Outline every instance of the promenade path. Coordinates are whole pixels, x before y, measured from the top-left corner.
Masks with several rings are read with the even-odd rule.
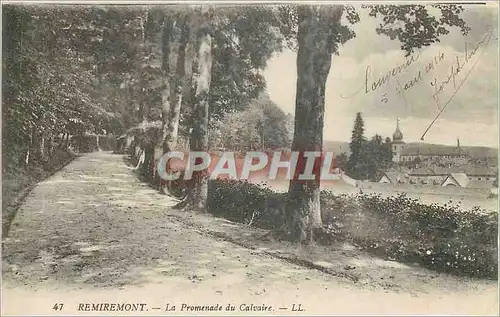
[[[126,164],[122,156],[99,151],[79,157],[60,171],[36,186],[19,209],[8,235],[2,242],[2,301],[2,315],[91,315],[116,315],[120,312],[86,312],[77,310],[87,303],[144,303],[144,311],[121,313],[132,315],[248,314],[246,306],[272,306],[270,311],[250,313],[291,315],[308,314],[483,314],[498,315],[496,282],[462,279],[374,259],[353,251],[346,250],[335,265],[345,266],[346,261],[357,261],[353,272],[361,272],[356,282],[341,274],[332,274],[276,256],[257,245],[251,248],[212,233],[218,230],[234,233],[236,239],[251,235],[254,229],[204,215],[172,210],[175,200],[156,191],[138,180],[134,170]],[[181,310],[182,305],[222,305],[222,312],[197,312]],[[236,311],[224,311],[228,304],[234,305]],[[63,310],[53,310],[54,304],[63,304]],[[177,310],[165,311],[167,304]],[[300,307],[302,312],[291,311]]]

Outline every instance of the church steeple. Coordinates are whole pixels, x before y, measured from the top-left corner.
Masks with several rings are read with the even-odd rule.
[[[399,118],[397,118],[396,130],[393,134],[392,150],[393,154],[393,159],[392,157],[393,162],[399,163],[401,159],[401,157],[402,151],[405,145],[404,141],[403,140],[403,135],[400,129],[399,124]]]
[[[400,132],[399,123],[399,118],[397,118],[397,124],[395,132],[393,134],[393,142],[401,142],[403,139],[403,135],[401,131]]]

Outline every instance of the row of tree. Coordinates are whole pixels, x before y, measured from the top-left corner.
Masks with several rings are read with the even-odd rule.
[[[117,133],[142,122],[162,120],[161,133],[143,139],[140,144],[146,151],[146,166],[150,166],[161,153],[176,148],[179,134],[189,132],[191,150],[204,151],[208,149],[210,127],[230,113],[244,109],[263,91],[265,84],[259,70],[264,69],[269,58],[286,47],[297,50],[297,88],[292,151],[322,151],[325,101],[325,87],[333,54],[338,54],[340,45],[356,36],[348,25],[359,21],[358,8],[344,5],[216,6],[139,6],[123,8],[115,6],[46,7],[4,6],[4,57],[4,92],[4,140],[10,151],[20,139],[20,153],[29,153],[30,146],[62,133],[75,134],[77,129],[102,133],[103,129]],[[467,27],[459,15],[462,9],[455,5],[381,5],[369,8],[369,15],[380,20],[377,32],[401,41],[401,48],[409,54],[415,49],[433,44],[454,25],[467,33]],[[319,196],[320,184],[317,179],[304,182],[291,181],[282,235],[302,241],[310,241],[316,228],[321,227]],[[196,172],[189,185],[187,204],[190,208],[204,209],[207,197],[208,183],[207,174]],[[269,139],[263,119],[251,129],[262,135],[260,143],[266,145]],[[254,148],[257,140],[245,140],[246,148]],[[305,157],[299,157],[299,174],[305,166]],[[260,117],[258,110],[249,116]]]

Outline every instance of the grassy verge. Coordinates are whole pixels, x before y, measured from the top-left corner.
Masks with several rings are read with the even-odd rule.
[[[56,149],[53,154],[49,162],[44,163],[32,164],[26,168],[15,166],[3,166],[2,177],[2,237],[7,237],[10,227],[19,207],[30,192],[39,182],[49,177],[69,163],[77,156],[66,150]]]
[[[487,214],[477,208],[462,211],[458,206],[433,204],[428,205],[402,195],[385,198],[378,195],[334,195],[329,192],[322,192],[322,215],[324,226],[321,242],[326,243],[341,240],[348,240],[365,250],[386,259],[409,263],[417,263],[428,268],[457,275],[494,279],[498,278],[498,213]],[[245,182],[215,180],[210,182],[208,207],[211,214],[216,216],[266,229],[276,228],[282,221],[286,194],[277,193],[269,189]]]

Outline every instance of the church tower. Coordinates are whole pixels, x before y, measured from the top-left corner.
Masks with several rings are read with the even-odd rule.
[[[397,124],[395,132],[393,134],[392,148],[393,154],[393,162],[399,163],[401,160],[402,149],[403,149],[405,144],[403,140],[403,135],[399,127],[399,117],[397,120]]]

